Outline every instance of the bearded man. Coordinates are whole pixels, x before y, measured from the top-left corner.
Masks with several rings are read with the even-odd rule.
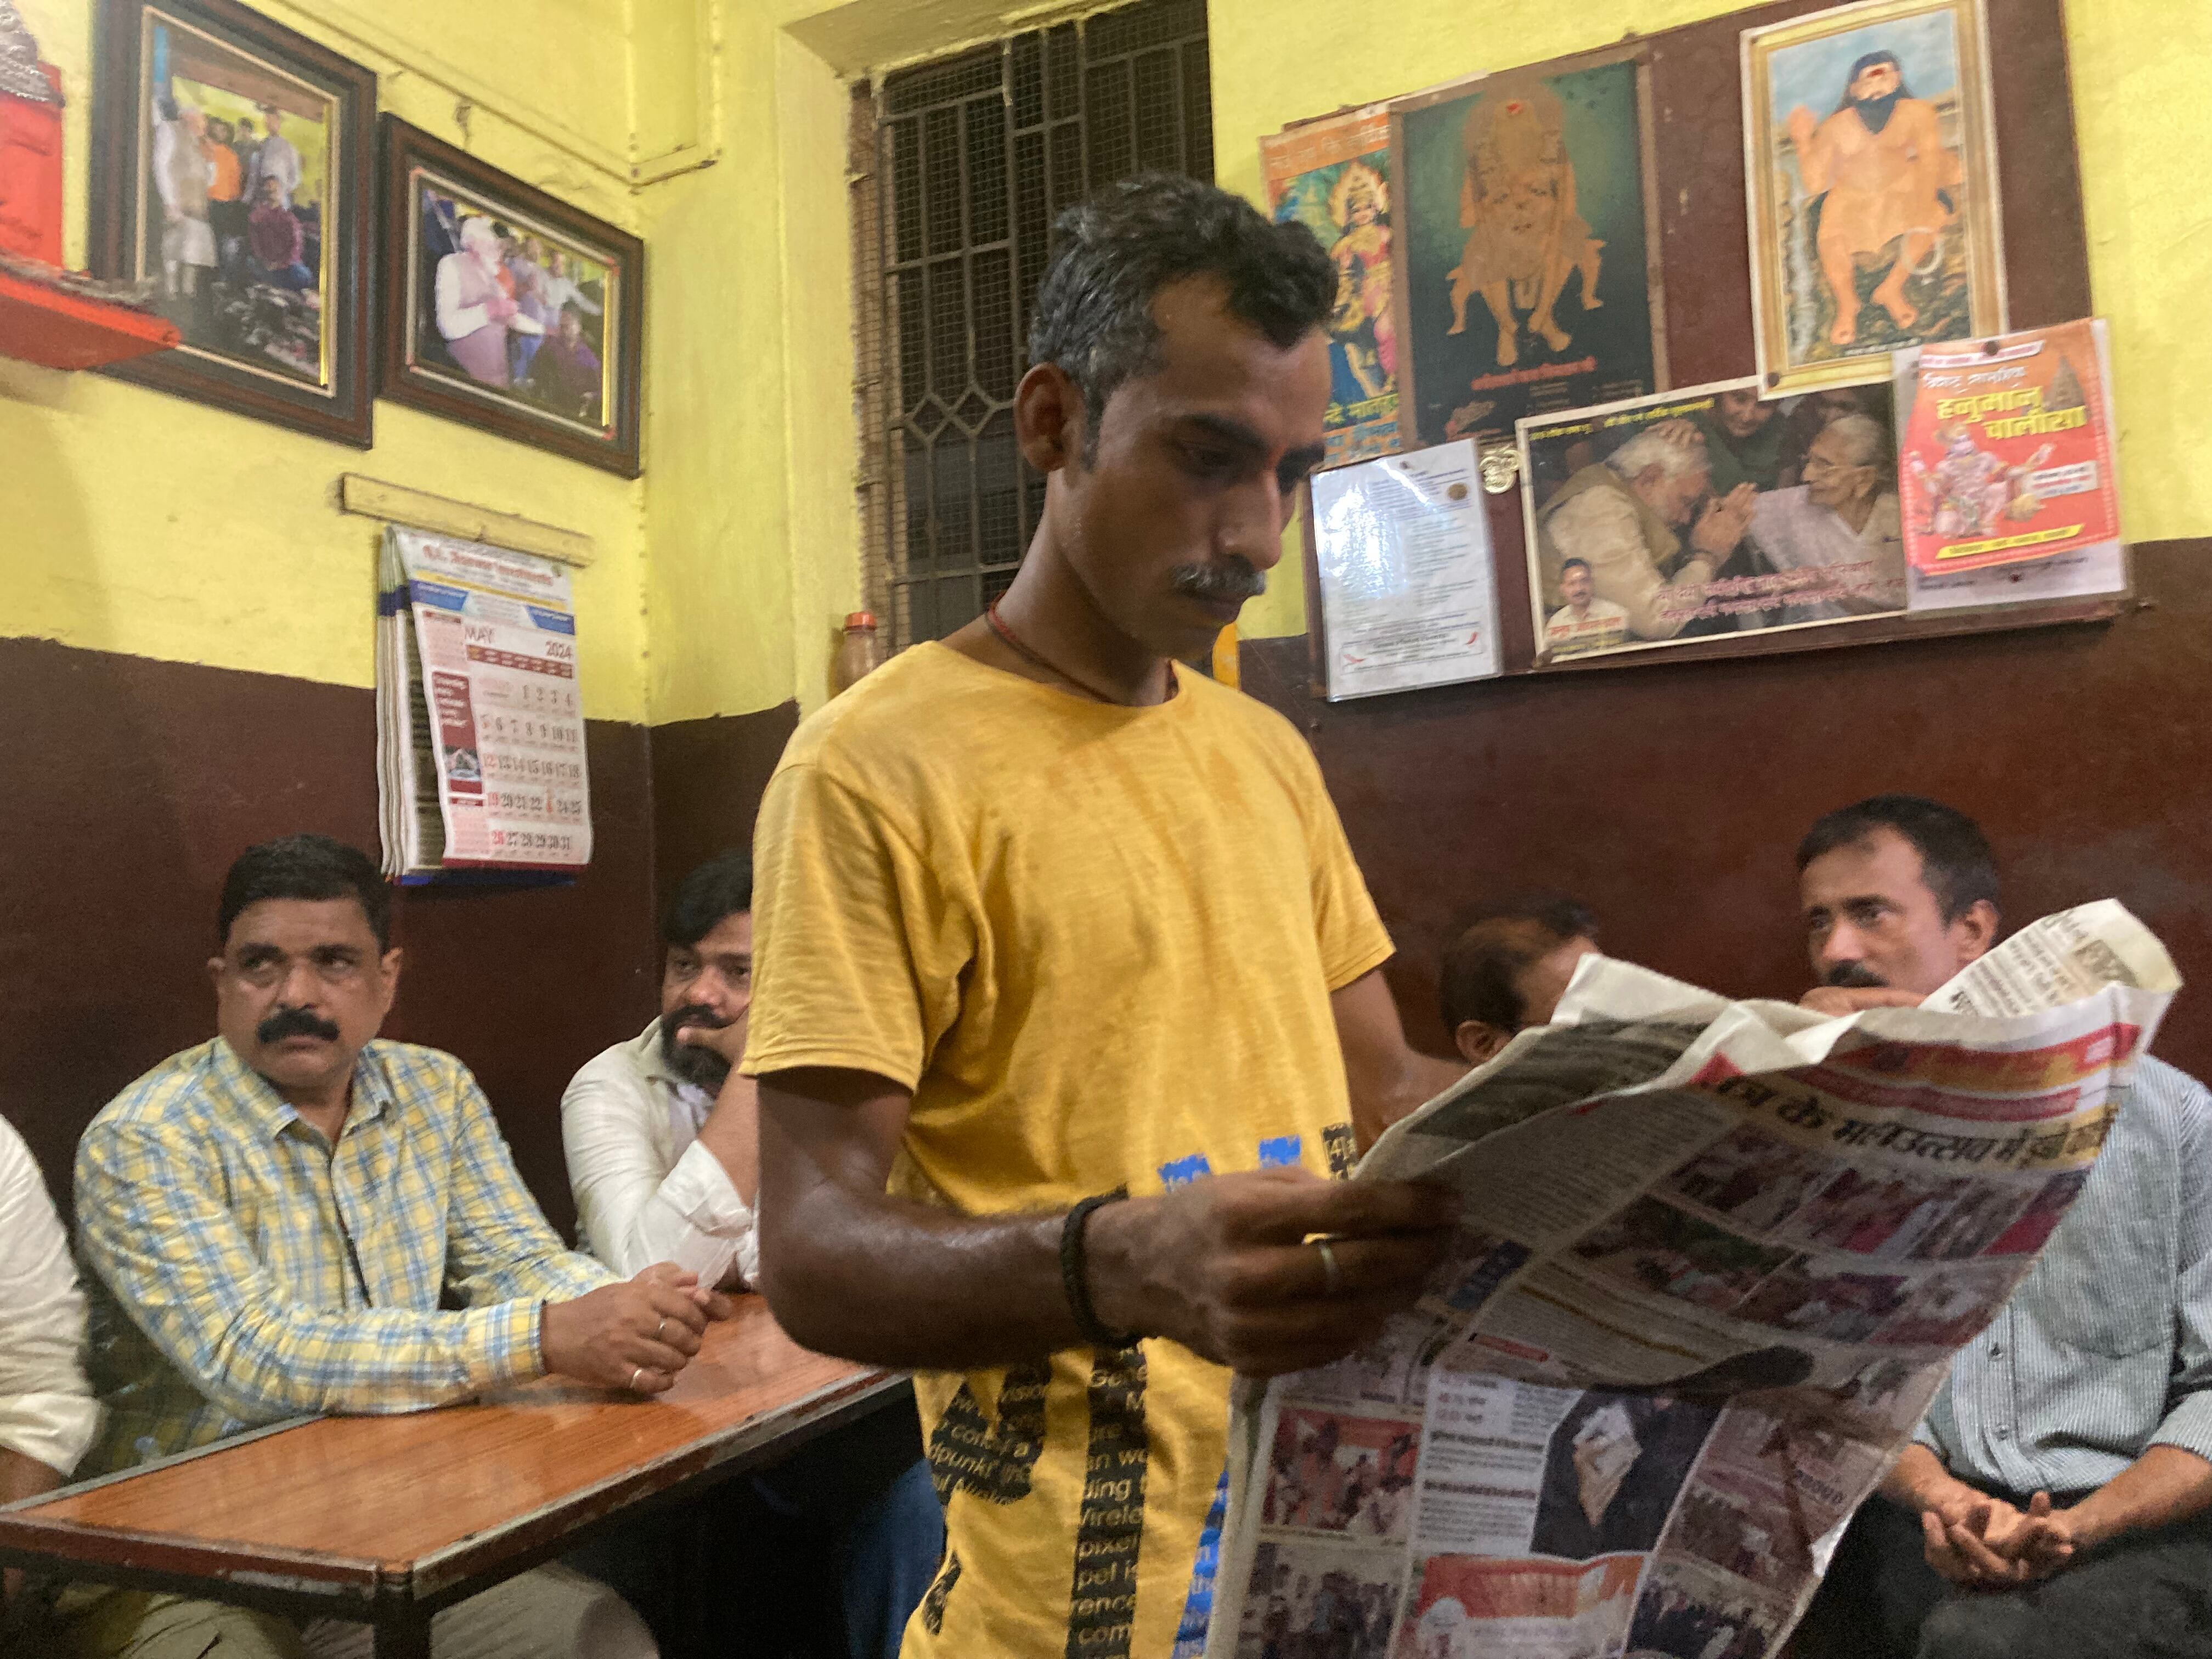
[[[1789,115],[1788,126],[1808,197],[1823,197],[1816,246],[1837,309],[1830,337],[1834,346],[1849,347],[1857,340],[1859,306],[1855,274],[1858,257],[1878,258],[1901,236],[1903,244],[1870,299],[1904,333],[1912,331],[1920,313],[1905,297],[1905,283],[1932,255],[1941,232],[1955,216],[1949,187],[1957,182],[1956,161],[1944,144],[1935,105],[1910,95],[1896,55],[1876,51],[1854,63],[1842,104],[1824,121],[1800,105]]]

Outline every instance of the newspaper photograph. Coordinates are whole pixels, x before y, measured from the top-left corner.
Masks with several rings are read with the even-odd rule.
[[[1585,957],[1556,1016],[1382,1136],[1352,1177],[1442,1183],[1462,1201],[1455,1244],[1420,1298],[1364,1350],[1322,1369],[1237,1390],[1228,1513],[1207,1654],[1214,1659],[1763,1659],[1778,1653],[1814,1591],[1845,1525],[1909,1439],[1958,1350],[1996,1315],[2081,1190],[2179,979],[2164,948],[2119,904],[2105,900],[2026,927],[1919,1006],[1830,1018],[1780,1002],[1732,1001],[1622,962]]]

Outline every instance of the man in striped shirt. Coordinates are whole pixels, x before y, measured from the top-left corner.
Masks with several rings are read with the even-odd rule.
[[[201,1446],[253,1426],[307,1413],[404,1412],[440,1406],[543,1373],[647,1395],[665,1389],[697,1348],[706,1320],[726,1306],[674,1267],[651,1267],[627,1282],[561,1244],[522,1183],[476,1081],[450,1054],[376,1038],[395,994],[401,953],[389,945],[389,892],[366,854],[323,836],[296,836],[247,849],[228,874],[218,909],[219,955],[210,962],[220,1036],[157,1066],[104,1109],[82,1138],[75,1171],[79,1251],[91,1272],[94,1382],[107,1405],[107,1428],[80,1474],[100,1474]],[[63,1651],[137,1659],[326,1659],[361,1645],[358,1626],[309,1625],[149,1592],[75,1586],[60,1595]],[[541,1568],[441,1614],[432,1633],[437,1659],[504,1656],[651,1656],[650,1633],[611,1591],[568,1568]]]
[[[1917,1434],[1845,1537],[1804,1632],[1806,1650],[1867,1659],[2076,1659],[2212,1656],[2212,1098],[2197,1081],[2145,1056],[2094,1168],[2027,1278],[1992,1323],[1957,1356]],[[1804,1003],[1829,1014],[1917,1003],[1990,948],[1998,931],[1996,865],[1974,822],[1938,802],[1902,795],[1877,797],[1830,814],[1814,825],[1797,853],[1812,966],[1824,982]]]

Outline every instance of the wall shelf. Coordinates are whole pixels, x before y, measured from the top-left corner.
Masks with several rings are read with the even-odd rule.
[[[177,345],[180,337],[177,325],[159,317],[128,307],[77,295],[0,270],[0,355],[58,369],[82,370],[143,356]]]

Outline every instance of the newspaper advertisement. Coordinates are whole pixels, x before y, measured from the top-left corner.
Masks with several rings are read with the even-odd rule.
[[[395,526],[386,532],[404,580],[413,625],[410,670],[420,675],[418,750],[427,743],[443,829],[442,866],[570,868],[589,863],[591,822],[569,575],[564,566],[529,555]],[[431,769],[422,769],[420,786],[431,782]]]
[[[2119,905],[2110,901],[2045,917],[1922,1004],[1830,1019],[1783,1003],[1733,1002],[1616,960],[1586,958],[1551,1025],[1521,1033],[1502,1054],[1382,1137],[1353,1177],[1442,1182],[1462,1195],[1459,1238],[1419,1303],[1363,1351],[1324,1369],[1239,1387],[1210,1659],[1761,1659],[1777,1653],[1810,1599],[1845,1524],[1909,1438],[1958,1349],[1996,1315],[2080,1191],[2179,979],[2162,946]]]
[[[1325,635],[1327,695],[1331,701],[1492,677],[1501,672],[1496,582],[1474,441],[1462,441],[1316,474],[1312,481],[1312,526]]]

